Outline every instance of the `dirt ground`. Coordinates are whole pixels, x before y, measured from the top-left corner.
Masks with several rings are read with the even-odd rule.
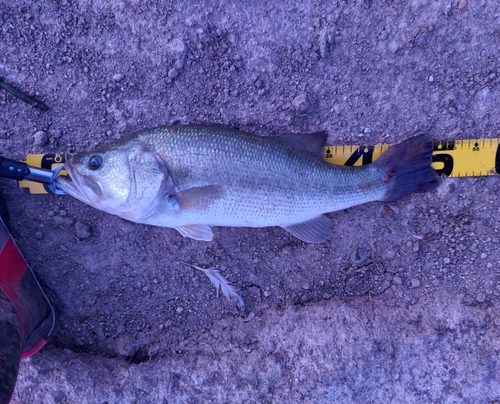
[[[66,196],[25,194],[3,179],[0,184],[9,208],[14,237],[29,263],[59,295],[61,311],[60,331],[51,345],[22,363],[13,402],[98,403],[270,403],[277,402],[336,403],[494,403],[500,401],[500,218],[498,177],[443,179],[435,193],[407,197],[391,204],[373,203],[330,214],[336,225],[330,242],[306,245],[281,229],[214,228],[214,242],[186,240],[174,230],[138,225],[100,212]],[[44,113],[0,91],[0,155],[21,160],[28,153],[84,151],[142,128],[171,123],[221,123],[263,135],[326,130],[332,145],[398,142],[424,130],[437,139],[497,138],[500,124],[500,4],[495,1],[313,1],[203,2],[44,0],[0,1],[0,77],[44,101],[51,109]],[[243,311],[217,294],[207,277],[179,261],[206,267],[215,266],[240,290],[246,304]],[[413,237],[410,233],[428,235],[426,241]]]

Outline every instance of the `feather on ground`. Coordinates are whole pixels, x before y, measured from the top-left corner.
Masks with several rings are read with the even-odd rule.
[[[203,272],[210,280],[217,290],[217,298],[220,291],[229,301],[233,296],[237,301],[237,305],[240,309],[243,308],[244,304],[243,300],[237,291],[223,275],[215,267],[209,268],[202,268],[192,264],[183,261],[179,261],[185,264]]]

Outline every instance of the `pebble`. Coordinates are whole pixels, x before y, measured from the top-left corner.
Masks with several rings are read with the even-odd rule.
[[[171,79],[174,79],[178,77],[179,75],[179,71],[175,68],[171,68],[173,69],[170,69],[168,73],[168,77]]]
[[[178,307],[176,310],[177,313],[180,314],[182,313],[184,309],[182,308],[184,307]]]
[[[76,222],[75,224],[76,234],[79,239],[85,239],[91,236],[92,233],[91,232],[90,228],[86,225],[80,222]]]
[[[395,257],[396,253],[397,252],[393,249],[388,249],[385,253],[385,257],[388,259],[393,259]]]
[[[102,341],[106,339],[104,332],[102,328],[103,327],[98,326],[94,328],[94,331],[99,341]]]
[[[35,231],[35,238],[39,240],[43,238],[43,233],[41,231],[37,231],[36,233]]]
[[[48,136],[46,132],[41,130],[34,133],[33,137],[34,139],[34,144],[37,146],[42,146],[46,145],[49,141],[49,140]]]
[[[57,216],[53,216],[52,219],[54,223],[60,226],[72,226],[74,222],[74,220],[68,217],[61,216],[59,215],[55,215]]]
[[[309,103],[308,98],[306,94],[301,94],[294,98],[292,102],[293,107],[299,111],[299,112],[303,112],[307,111],[309,107]]]
[[[121,81],[124,77],[124,75],[122,74],[118,74],[120,73],[113,75],[113,80],[117,82]]]
[[[487,258],[487,254],[483,252],[481,255],[482,260],[483,259],[486,259]]]
[[[395,41],[391,41],[388,46],[390,51],[393,53],[395,53],[400,49],[399,44]]]
[[[476,296],[476,298],[477,302],[482,303],[484,303],[485,302],[487,297],[485,293],[483,292],[479,292]]]
[[[366,9],[370,9],[372,5],[373,1],[374,0],[363,0],[362,3],[363,7]]]
[[[419,280],[415,278],[411,280],[411,284],[413,288],[419,288],[421,284],[420,280]]]
[[[54,129],[50,131],[50,134],[52,138],[57,139],[61,138],[62,134],[62,131],[57,129]]]
[[[432,83],[433,81],[434,83],[434,79],[435,80],[433,75],[430,75],[428,79],[428,81]]]
[[[443,259],[443,261],[445,264],[449,264],[451,262],[450,258],[446,257]]]

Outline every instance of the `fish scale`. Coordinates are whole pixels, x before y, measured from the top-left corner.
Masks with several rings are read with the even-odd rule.
[[[395,146],[370,165],[361,167],[335,166],[324,161],[322,155],[327,136],[323,133],[274,137],[263,137],[220,126],[208,125],[175,125],[144,130],[118,140],[96,150],[73,156],[65,165],[71,179],[58,177],[57,185],[69,194],[97,208],[140,223],[176,228],[182,235],[201,240],[212,240],[211,226],[236,226],[255,227],[280,226],[305,242],[319,242],[327,239],[333,224],[324,214],[370,201],[395,199],[416,191],[427,191],[435,187],[436,177],[430,165],[432,151],[427,148],[428,136],[420,135]]]
[[[365,178],[379,174],[367,169],[356,170],[356,174],[342,167],[336,167],[322,161],[316,157],[301,153],[271,137],[249,136],[241,132],[232,131],[231,137],[219,129],[193,128],[180,127],[176,134],[169,136],[168,127],[160,130],[151,138],[159,155],[165,156],[179,191],[199,186],[218,185],[224,187],[225,193],[224,198],[209,205],[203,213],[193,212],[192,221],[212,225],[226,225],[259,227],[273,225],[283,226],[294,223],[297,218],[302,221],[315,217],[322,213],[342,209],[370,200],[383,194],[383,186],[368,193],[362,189],[355,193],[353,184]],[[191,170],[191,175],[187,178],[176,178],[174,173]],[[233,156],[227,155],[227,150],[233,150]],[[149,136],[146,132],[142,138],[146,140]],[[232,223],[226,223],[229,217]],[[240,169],[235,170],[235,163]],[[332,187],[337,182],[340,186]]]

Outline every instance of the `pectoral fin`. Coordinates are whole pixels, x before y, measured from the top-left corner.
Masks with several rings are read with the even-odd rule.
[[[178,205],[180,210],[201,210],[206,209],[209,205],[222,197],[224,192],[221,186],[211,185],[209,186],[197,187],[181,191],[169,198],[173,199]]]
[[[333,223],[327,216],[322,215],[313,219],[303,222],[287,226],[283,226],[283,228],[299,239],[305,242],[313,243],[317,243],[324,242],[329,236],[331,232],[333,227]]]
[[[196,240],[207,241],[212,241],[213,235],[211,228],[208,225],[195,224],[191,225],[188,225],[175,228],[185,237],[188,237]]]

